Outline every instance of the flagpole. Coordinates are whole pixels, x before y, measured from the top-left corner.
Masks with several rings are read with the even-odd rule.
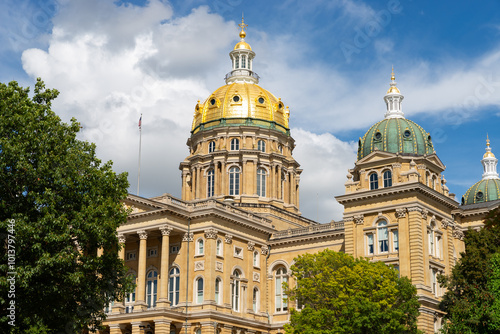
[[[138,175],[137,192],[137,196],[139,196],[140,182],[140,173],[141,159],[141,155],[142,137],[142,112],[140,117],[139,124],[139,131],[140,135],[139,146],[139,150],[138,169]]]

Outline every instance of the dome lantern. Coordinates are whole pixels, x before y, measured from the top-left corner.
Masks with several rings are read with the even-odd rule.
[[[259,76],[253,70],[253,60],[255,56],[255,52],[253,52],[250,45],[245,42],[246,33],[245,30],[248,25],[244,23],[244,19],[242,16],[242,23],[238,25],[241,29],[239,34],[240,40],[235,46],[229,55],[232,62],[232,71],[227,74],[225,78],[226,84],[237,82],[246,82],[256,84],[259,82]]]
[[[481,162],[483,164],[484,172],[482,176],[482,179],[498,179],[499,175],[497,171],[497,167],[498,159],[496,159],[495,155],[491,152],[490,141],[488,135],[486,143],[487,143],[486,151]]]
[[[385,103],[386,101],[387,111],[384,115],[386,119],[393,118],[404,118],[404,113],[402,112],[402,108],[401,104],[404,97],[400,92],[396,85],[397,84],[395,80],[394,69],[392,68],[390,88],[389,89],[384,97]]]

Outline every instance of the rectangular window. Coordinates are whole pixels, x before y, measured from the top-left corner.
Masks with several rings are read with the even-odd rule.
[[[374,253],[374,241],[373,234],[368,234],[367,237],[367,251],[369,255],[373,255]]]
[[[439,295],[438,294],[437,287],[437,271],[436,269],[432,269],[431,272],[431,279],[432,291],[435,296]]]
[[[436,257],[442,258],[442,249],[441,244],[442,246],[442,240],[441,236],[437,236],[436,245]]]
[[[392,232],[393,236],[393,251],[397,252],[399,249],[398,232],[398,230],[395,230]]]
[[[170,247],[170,254],[178,254],[180,250],[180,246],[178,245],[173,245],[171,246]]]
[[[147,249],[147,255],[148,259],[150,257],[157,257],[158,253],[157,247],[151,247]]]
[[[126,253],[126,261],[131,261],[136,260],[136,251],[134,250],[135,251],[130,251]]]
[[[388,230],[385,226],[385,228],[380,228],[378,229],[378,233],[379,249],[380,253],[387,252],[388,252]]]

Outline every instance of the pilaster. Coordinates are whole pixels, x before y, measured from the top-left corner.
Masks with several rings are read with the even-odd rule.
[[[422,209],[418,207],[412,207],[408,209],[409,242],[410,254],[410,275],[413,284],[418,285],[418,284],[425,285],[424,260],[424,248],[425,246],[422,240],[426,240],[422,234]]]

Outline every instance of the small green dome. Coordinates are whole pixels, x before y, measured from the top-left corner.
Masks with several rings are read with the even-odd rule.
[[[393,153],[411,154],[420,155],[430,154],[434,153],[434,148],[432,143],[430,134],[421,127],[412,121],[401,117],[396,117],[392,118],[387,118],[373,125],[359,141],[358,148],[358,161],[374,151],[378,150]]]
[[[470,187],[462,198],[462,205],[466,205],[485,202],[492,201],[500,199],[500,179],[483,179],[476,183],[471,187]]]

